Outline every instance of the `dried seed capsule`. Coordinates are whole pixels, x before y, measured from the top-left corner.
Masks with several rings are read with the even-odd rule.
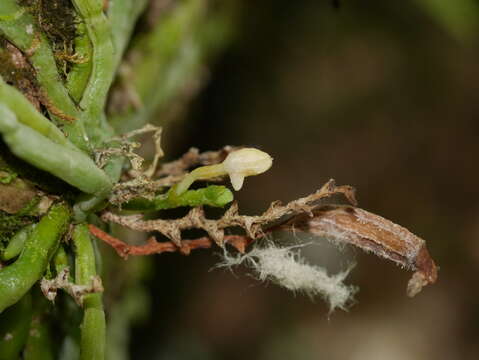
[[[410,297],[416,295],[425,285],[434,283],[437,278],[437,267],[428,252],[424,240],[413,234],[405,228],[379,216],[359,208],[348,206],[327,206],[313,211],[313,217],[303,216],[294,218],[288,222],[287,227],[311,233],[338,242],[352,244],[366,251],[370,251],[377,255],[390,260],[415,272],[409,282],[407,292]]]

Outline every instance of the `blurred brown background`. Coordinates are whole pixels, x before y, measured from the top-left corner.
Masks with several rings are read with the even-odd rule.
[[[152,310],[148,318],[135,329],[131,349],[132,359],[369,359],[479,359],[479,213],[477,157],[479,153],[479,33],[473,22],[466,28],[457,28],[413,1],[342,1],[338,10],[328,1],[249,0],[243,3],[236,39],[211,69],[208,84],[191,106],[188,117],[167,127],[165,150],[172,159],[193,146],[210,151],[226,144],[257,146],[270,153],[275,159],[273,168],[264,175],[248,179],[245,186],[237,195],[243,213],[258,214],[274,200],[287,201],[313,192],[330,178],[357,187],[360,206],[403,225],[426,240],[431,254],[441,268],[437,285],[425,288],[415,299],[409,299],[405,292],[407,281],[411,274],[386,261],[358,251],[336,251],[324,241],[311,249],[310,259],[335,271],[346,267],[353,258],[357,265],[346,282],[360,287],[355,303],[347,313],[339,310],[328,317],[328,307],[319,299],[315,302],[272,285],[262,285],[239,269],[233,274],[223,270],[209,271],[220,258],[212,251],[199,251],[186,258],[173,253],[156,257],[154,274],[148,285],[152,292]]]

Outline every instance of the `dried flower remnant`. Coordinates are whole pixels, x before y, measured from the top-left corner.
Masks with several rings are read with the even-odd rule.
[[[352,244],[368,252],[372,252],[376,255],[387,259],[415,272],[409,282],[407,292],[411,298],[421,291],[423,286],[434,283],[437,279],[437,267],[428,252],[424,240],[413,234],[405,228],[379,216],[359,208],[348,206],[326,206],[313,211],[313,216],[299,216],[292,219],[282,226],[282,228],[299,230],[327,238],[336,242]]]
[[[70,272],[68,267],[62,270],[55,278],[51,279],[43,278],[40,283],[40,287],[45,297],[50,301],[54,301],[57,295],[58,289],[62,289],[72,297],[79,306],[83,306],[83,299],[85,295],[95,293],[100,293],[104,291],[100,276],[95,276],[91,278],[91,285],[78,285],[70,281]]]
[[[103,149],[97,149],[95,155],[95,162],[100,168],[104,167],[112,156],[124,156],[129,160],[131,169],[128,171],[127,180],[114,185],[112,193],[109,199],[111,203],[118,205],[136,197],[142,197],[151,198],[160,187],[156,182],[151,180],[160,159],[164,154],[161,145],[161,140],[162,128],[149,124],[147,124],[141,128],[132,131],[121,136],[110,139],[110,147]],[[153,133],[152,138],[154,142],[155,150],[154,160],[146,170],[142,170],[144,159],[134,151],[143,144],[130,140],[131,138],[147,133]]]
[[[113,156],[125,156],[129,161],[135,177],[142,175],[151,178],[156,169],[159,160],[164,154],[161,145],[162,128],[150,124],[146,124],[142,128],[126,133],[121,136],[112,138],[109,142],[115,146],[104,149],[97,149],[95,153],[95,162],[101,169],[106,165],[109,158]],[[141,169],[144,161],[142,157],[135,153],[135,150],[141,146],[141,143],[130,140],[131,138],[151,132],[153,133],[152,139],[153,137],[155,148],[155,155],[152,163],[148,169],[142,173]]]

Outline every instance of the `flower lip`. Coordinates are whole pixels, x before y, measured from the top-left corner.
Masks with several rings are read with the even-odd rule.
[[[230,153],[226,158],[223,163],[224,170],[229,174],[234,190],[240,190],[244,181],[244,177],[261,174],[268,170],[272,165],[272,157],[265,152],[254,148],[244,148]]]

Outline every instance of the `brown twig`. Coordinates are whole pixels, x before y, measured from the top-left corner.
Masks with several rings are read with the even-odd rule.
[[[127,260],[128,255],[134,255],[138,256],[145,255],[160,254],[166,252],[179,252],[184,255],[188,255],[192,251],[190,250],[211,248],[214,244],[214,241],[210,238],[205,236],[200,238],[189,240],[183,240],[179,246],[175,245],[172,241],[158,242],[154,237],[150,237],[145,245],[130,245],[108,234],[95,226],[90,224],[89,229],[92,234],[115,249],[119,256]],[[226,235],[224,241],[236,248],[239,252],[244,253],[248,244],[253,240],[245,236],[237,235]]]

